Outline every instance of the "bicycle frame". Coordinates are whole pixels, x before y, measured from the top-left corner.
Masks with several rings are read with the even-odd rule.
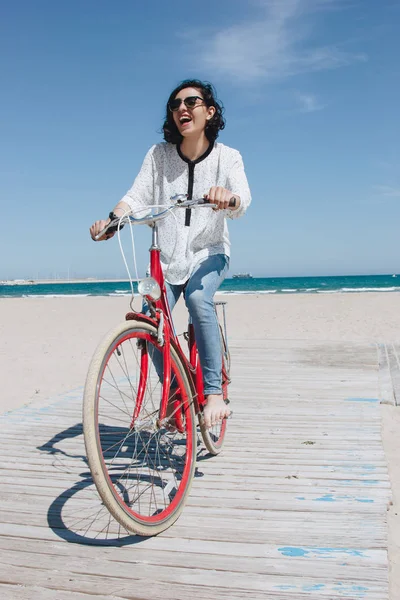
[[[166,417],[171,385],[171,368],[170,345],[173,345],[186,370],[192,388],[195,413],[198,414],[204,404],[204,396],[203,377],[196,344],[193,324],[189,324],[188,333],[189,361],[182,348],[174,327],[170,308],[168,302],[164,276],[160,260],[160,248],[158,244],[158,225],[156,221],[152,225],[152,244],[149,250],[150,254],[150,275],[160,285],[161,295],[157,301],[146,296],[146,300],[152,308],[153,316],[149,316],[142,313],[128,313],[125,319],[144,321],[152,324],[159,332],[162,327],[163,342],[161,347],[163,356],[163,389],[158,422],[162,423]],[[147,348],[142,347],[141,352],[141,375],[138,387],[136,406],[132,419],[132,427],[140,412],[145,390],[149,363]],[[174,415],[178,430],[181,416],[178,410]],[[183,403],[187,403],[187,398],[182,398]],[[178,399],[177,404],[181,405]]]

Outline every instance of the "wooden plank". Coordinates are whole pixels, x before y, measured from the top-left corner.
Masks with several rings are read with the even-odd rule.
[[[382,582],[366,582],[361,586],[358,580],[346,582],[332,580],[328,583],[315,582],[314,578],[295,577],[283,578],[278,575],[263,576],[259,574],[225,573],[212,570],[204,571],[200,569],[177,569],[157,567],[157,572],[150,568],[141,568],[141,575],[129,572],[124,564],[122,569],[116,568],[115,563],[109,564],[105,574],[93,573],[93,563],[82,564],[73,562],[70,566],[73,570],[65,572],[65,565],[61,563],[59,569],[48,570],[37,568],[28,568],[13,564],[12,574],[8,565],[0,564],[0,580],[5,583],[12,581],[24,582],[30,579],[33,585],[62,590],[70,590],[81,593],[103,594],[116,595],[125,598],[165,600],[167,592],[171,598],[178,598],[184,600],[191,594],[195,594],[199,597],[216,598],[250,598],[265,597],[293,598],[293,591],[297,598],[310,598],[317,591],[321,597],[327,597],[331,600],[339,599],[361,590],[370,598],[382,600]],[[284,591],[291,591],[290,595],[285,596]],[[110,574],[111,568],[116,575]]]
[[[0,583],[0,595],[3,600],[76,600],[77,596],[74,592],[66,591],[55,590],[42,587],[32,586],[27,587],[19,584],[9,585]],[[82,600],[93,600],[93,594],[89,592],[88,594],[80,592],[78,597]],[[96,593],[95,600],[109,600],[111,596],[97,595]],[[118,596],[113,596],[113,600],[118,600]]]
[[[51,543],[46,540],[35,540],[12,538],[5,539],[0,536],[0,549],[5,548],[12,553],[31,553],[50,558],[54,555],[62,558],[67,563],[70,558],[100,561],[105,560],[137,565],[142,563],[169,566],[183,565],[187,568],[198,568],[231,571],[262,573],[272,572],[282,574],[314,576],[314,564],[310,561],[306,561],[301,557],[291,556],[290,560],[272,546],[263,546],[261,552],[254,549],[254,556],[242,553],[243,545],[238,544],[234,547],[230,544],[213,544],[206,541],[195,545],[173,544],[171,539],[166,547],[167,552],[158,544],[137,545],[134,553],[129,551],[129,546],[121,546],[119,554],[115,554],[110,548],[95,546],[82,546],[60,543]],[[347,553],[345,575],[347,579],[355,579],[360,565],[369,564],[368,581],[383,579],[387,576],[385,555],[383,551],[375,550],[368,557]],[[318,563],[322,569],[331,569],[332,573],[343,577],[342,567],[343,555],[338,552],[331,555],[327,554],[319,556]]]
[[[210,570],[215,576],[214,580],[217,585],[217,576],[220,575],[219,584],[234,571],[238,578],[239,583],[244,577],[249,576],[259,581],[265,577],[316,578],[322,582],[326,579],[327,570],[330,571],[331,581],[336,584],[340,581],[352,584],[357,580],[359,565],[346,570],[346,574],[343,578],[343,571],[338,563],[334,564],[325,560],[319,562],[319,571],[316,577],[312,564],[302,561],[250,559],[241,557],[240,563],[234,556],[228,559],[220,555],[215,555],[211,558],[206,555],[194,554],[186,556],[182,553],[177,562],[177,556],[154,552],[146,554],[148,559],[129,561],[128,557],[119,560],[99,557],[90,560],[84,556],[68,556],[68,561],[64,555],[10,551],[0,563],[11,568],[16,566],[47,570],[58,570],[70,579],[74,573],[82,572],[96,576],[119,577],[126,579],[156,579],[170,582],[179,581],[183,579],[195,581],[196,574],[204,580]],[[384,568],[379,569],[371,568],[365,581],[368,586],[384,583],[387,578],[387,574]]]
[[[389,354],[389,366],[394,398],[396,406],[400,405],[400,345],[392,343],[388,346],[390,347]]]
[[[65,600],[89,597],[153,599],[200,597],[209,600],[238,598],[293,600],[306,598],[388,600],[386,508],[390,499],[390,486],[381,437],[379,369],[376,345],[363,344],[265,340],[234,340],[230,347],[236,375],[230,393],[234,410],[223,454],[209,461],[199,452],[197,474],[187,506],[176,524],[157,538],[144,539],[129,535],[115,523],[99,500],[85,462],[81,422],[82,389],[0,416],[0,478],[0,594],[6,598]]]

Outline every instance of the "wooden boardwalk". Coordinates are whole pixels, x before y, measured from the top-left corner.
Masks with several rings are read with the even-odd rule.
[[[4,600],[70,600],[87,599],[184,600],[247,599],[251,600],[350,599],[385,600],[389,599],[386,516],[390,487],[381,437],[379,347],[358,344],[234,340],[231,344],[235,378],[231,388],[234,417],[229,423],[226,448],[220,456],[207,460],[201,452],[189,502],[177,524],[158,537],[146,539],[124,534],[106,512],[99,501],[85,461],[81,421],[81,389],[39,405],[16,410],[1,417],[0,566],[0,597]]]

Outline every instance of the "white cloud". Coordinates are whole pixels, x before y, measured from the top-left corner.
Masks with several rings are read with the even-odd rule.
[[[324,11],[345,6],[341,0],[261,0],[257,3],[260,9],[260,18],[222,28],[211,33],[197,31],[187,35],[194,44],[197,61],[206,69],[240,82],[248,82],[261,79],[271,81],[282,79],[302,73],[334,69],[366,60],[365,55],[348,52],[340,49],[338,45],[313,45],[311,40],[314,30],[309,15],[318,11]]]
[[[384,185],[378,185],[380,186],[375,186],[375,190],[379,195],[390,198],[400,198],[400,187],[396,187]]]

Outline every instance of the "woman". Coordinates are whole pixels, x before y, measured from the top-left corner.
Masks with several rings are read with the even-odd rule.
[[[217,205],[216,209],[181,210],[159,222],[159,241],[169,303],[172,310],[182,292],[194,325],[195,333],[203,374],[206,403],[204,414],[206,426],[210,427],[230,414],[222,395],[220,339],[218,324],[213,305],[213,297],[226,275],[229,265],[230,246],[226,217],[236,218],[244,214],[251,201],[250,193],[241,156],[238,151],[216,142],[219,132],[225,125],[221,105],[217,102],[213,85],[196,80],[184,80],[171,94],[168,101],[163,129],[165,142],[153,146],[146,155],[142,167],[131,188],[114,209],[115,215],[120,216],[128,210],[139,213],[147,205],[166,204],[172,195],[185,193],[190,198],[197,198],[207,195],[210,202]],[[109,219],[95,222],[89,230],[93,239],[108,224]],[[228,208],[232,196],[236,201],[235,208]]]

